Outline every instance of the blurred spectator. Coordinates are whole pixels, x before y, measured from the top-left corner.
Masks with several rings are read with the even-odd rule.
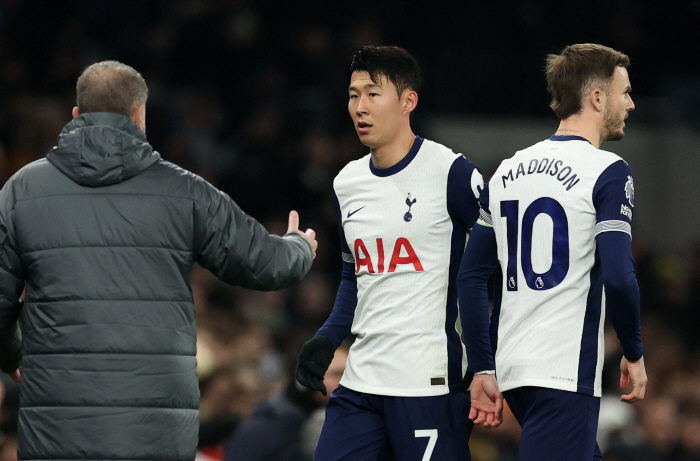
[[[640,406],[639,427],[627,429],[628,433],[622,435],[619,443],[611,443],[611,451],[613,456],[623,460],[646,461],[668,461],[676,459],[676,451],[679,439],[679,419],[680,415],[675,401],[666,397],[653,397]]]
[[[324,408],[330,398],[318,392],[301,387],[294,378],[295,365],[288,372],[289,381],[285,392],[261,403],[256,409],[254,414],[234,432],[225,444],[225,461],[311,461],[323,423]],[[347,349],[342,347],[336,350],[334,358],[325,375],[324,382],[329,395],[337,388],[345,367]]]

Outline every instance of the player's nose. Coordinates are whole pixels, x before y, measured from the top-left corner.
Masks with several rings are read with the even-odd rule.
[[[366,97],[362,96],[359,96],[358,101],[356,108],[356,113],[359,115],[367,114],[368,112],[368,108],[367,101]]]
[[[631,96],[630,95],[627,109],[629,111],[631,111],[635,109],[635,105],[633,101]]]

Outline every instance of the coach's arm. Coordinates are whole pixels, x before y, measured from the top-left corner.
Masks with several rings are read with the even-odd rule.
[[[196,261],[226,283],[252,289],[267,291],[283,289],[298,282],[309,270],[314,259],[317,244],[314,231],[310,229],[303,233],[298,230],[298,214],[294,211],[290,213],[288,231],[284,237],[270,235],[261,224],[241,210],[230,197],[202,180],[194,184],[195,201],[194,218]]]

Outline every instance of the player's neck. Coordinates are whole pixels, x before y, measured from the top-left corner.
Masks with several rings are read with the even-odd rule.
[[[561,121],[555,135],[564,136],[578,136],[588,140],[591,144],[599,149],[602,143],[600,129],[594,121],[586,120],[583,116],[575,115]]]
[[[383,169],[391,167],[401,161],[410,151],[415,141],[416,137],[414,133],[409,129],[398,136],[390,143],[383,146],[371,149],[371,157],[373,165],[377,168]]]

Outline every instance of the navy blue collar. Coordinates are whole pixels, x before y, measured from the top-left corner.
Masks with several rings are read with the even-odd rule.
[[[371,172],[376,176],[385,177],[395,174],[403,170],[416,156],[424,140],[421,136],[417,136],[410,150],[406,156],[393,166],[386,168],[378,168],[373,165],[371,158],[369,164]]]
[[[592,144],[588,140],[580,136],[566,135],[552,135],[549,139],[549,140],[554,141],[565,141],[576,140],[588,142],[590,144]]]

